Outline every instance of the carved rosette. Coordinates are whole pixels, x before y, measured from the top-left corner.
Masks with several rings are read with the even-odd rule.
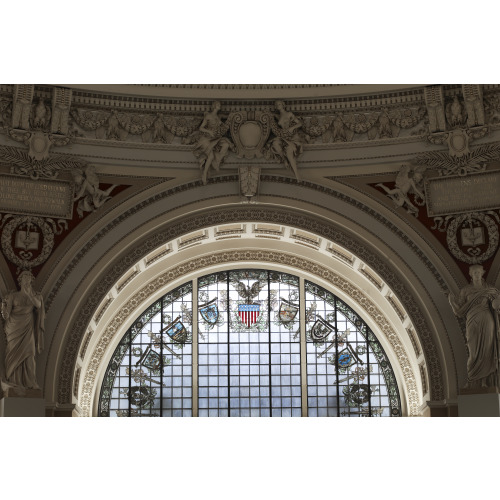
[[[269,136],[271,129],[270,125],[272,117],[269,112],[256,111],[252,112],[241,111],[230,115],[229,119],[231,136],[236,148],[236,155],[240,158],[244,158],[251,159],[256,157],[260,159],[263,155],[263,148]]]

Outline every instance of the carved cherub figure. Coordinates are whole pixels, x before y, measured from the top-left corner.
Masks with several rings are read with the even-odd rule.
[[[93,165],[87,165],[84,170],[76,169],[72,171],[73,176],[76,184],[76,192],[74,197],[74,201],[79,201],[77,208],[77,212],[81,218],[84,212],[91,212],[102,206],[105,202],[111,198],[110,194],[117,185],[113,185],[104,191],[99,188],[99,180]]]
[[[423,167],[418,167],[414,169],[408,164],[403,164],[395,180],[396,187],[394,189],[390,189],[380,182],[377,186],[381,187],[393,201],[397,207],[405,207],[408,213],[409,213],[417,217],[419,210],[410,200],[408,195],[411,193],[416,195],[416,203],[421,206],[425,204],[425,196],[421,189],[421,186],[423,178]]]

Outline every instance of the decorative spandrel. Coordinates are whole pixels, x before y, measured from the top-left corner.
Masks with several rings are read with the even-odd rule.
[[[401,415],[399,396],[395,379],[384,351],[367,325],[349,306],[329,292],[314,284],[306,281],[306,321],[308,406],[309,416],[397,416]]]
[[[107,416],[192,416],[192,284],[188,283],[174,290],[155,303],[135,321],[116,349],[105,376],[101,394],[99,415]]]

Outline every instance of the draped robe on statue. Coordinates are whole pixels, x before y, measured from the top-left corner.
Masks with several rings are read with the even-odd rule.
[[[44,308],[42,296],[37,293],[37,297],[41,302],[41,307],[36,309],[30,299],[23,292],[13,292],[7,298],[7,305],[8,317],[5,322],[4,329],[7,340],[5,358],[6,378],[9,383],[26,388],[37,388],[35,354],[43,349],[44,333]]]
[[[484,284],[482,288],[477,288],[471,285],[465,287],[461,290],[457,305],[460,306],[455,311],[457,316],[466,317],[466,334],[469,353],[467,368],[469,382],[468,386],[472,388],[498,385],[499,351],[499,321],[498,314],[492,307],[491,302],[500,296],[497,289]]]

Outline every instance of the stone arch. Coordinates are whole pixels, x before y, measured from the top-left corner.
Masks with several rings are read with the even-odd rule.
[[[206,221],[198,216],[189,218],[181,225],[156,234],[148,238],[113,265],[107,273],[94,286],[71,329],[65,348],[65,353],[59,372],[58,403],[68,405],[71,401],[71,385],[74,375],[73,370],[78,351],[81,346],[88,322],[99,302],[117,279],[143,255],[167,241],[186,232],[187,228],[202,227],[217,218],[221,221],[229,222],[248,219],[277,222],[281,221],[294,222],[297,227],[312,229],[320,234],[329,234],[338,242],[357,255],[363,256],[368,264],[374,267],[382,278],[390,282],[391,286],[398,294],[399,299],[414,321],[416,332],[421,341],[429,370],[431,397],[438,400],[443,399],[444,391],[441,365],[438,352],[433,342],[430,328],[407,287],[397,279],[395,274],[388,264],[355,240],[349,240],[348,236],[334,229],[323,226],[309,217],[284,213],[281,220],[279,211],[273,210],[272,216],[265,210],[245,209],[245,212],[226,209],[213,214]]]

